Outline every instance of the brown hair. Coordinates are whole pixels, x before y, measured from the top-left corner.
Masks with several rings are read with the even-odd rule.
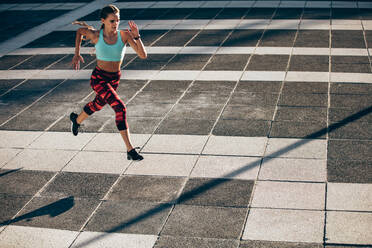
[[[120,10],[115,6],[111,4],[109,5],[108,5],[101,9],[100,14],[100,18],[105,19],[106,19],[109,14],[120,14]],[[102,24],[100,29],[104,28],[104,24]]]

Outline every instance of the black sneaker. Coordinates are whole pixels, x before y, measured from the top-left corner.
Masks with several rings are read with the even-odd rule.
[[[80,124],[78,124],[76,118],[77,120],[78,115],[76,113],[72,112],[70,115],[70,119],[72,123],[71,124],[71,131],[75,137],[76,136],[78,135],[78,130],[80,126]]]
[[[140,147],[137,147],[133,149],[128,152],[127,153],[127,159],[130,160],[139,161],[143,160],[143,156],[139,155],[135,149],[137,149]]]

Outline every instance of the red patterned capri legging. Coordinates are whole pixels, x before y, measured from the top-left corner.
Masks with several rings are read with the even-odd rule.
[[[94,100],[85,105],[84,110],[88,115],[92,115],[95,112],[101,110],[103,106],[107,103],[112,107],[116,114],[116,125],[119,131],[128,129],[128,126],[126,118],[126,108],[124,102],[120,98],[116,91],[119,84],[121,73],[120,71],[116,72],[108,72],[101,69],[97,66],[93,71],[90,81],[91,86],[95,92],[96,96]]]

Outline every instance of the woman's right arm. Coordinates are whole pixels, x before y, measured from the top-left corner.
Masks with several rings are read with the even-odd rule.
[[[85,36],[87,40],[95,41],[95,31],[91,29],[87,28],[79,28],[76,33],[75,48],[75,54],[72,60],[72,64],[75,70],[79,70],[80,68],[80,60],[83,64],[84,63],[84,59],[83,58],[80,54],[80,48],[83,37],[84,36]]]

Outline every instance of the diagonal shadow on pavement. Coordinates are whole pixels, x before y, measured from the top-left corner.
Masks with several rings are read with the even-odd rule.
[[[266,159],[269,160],[284,154],[303,145],[307,143],[312,139],[318,138],[328,133],[332,132],[341,127],[347,124],[357,120],[371,113],[372,111],[372,105],[368,107],[352,115],[351,115],[340,121],[311,134],[305,137],[305,139],[299,141],[286,147],[279,150],[269,155]],[[103,234],[92,239],[86,241],[76,246],[72,246],[75,248],[79,248],[84,247],[90,244],[103,238],[110,233],[117,232],[131,225],[155,214],[160,212],[165,209],[169,207],[169,204],[164,203],[156,206],[145,213],[137,216],[128,221],[108,230]],[[219,185],[222,181],[218,179],[214,179],[203,185],[182,195],[182,197],[178,199],[178,204],[182,203],[206,191]],[[240,174],[252,168],[261,164],[261,157],[255,161],[239,169],[225,175],[223,177],[232,177]]]

